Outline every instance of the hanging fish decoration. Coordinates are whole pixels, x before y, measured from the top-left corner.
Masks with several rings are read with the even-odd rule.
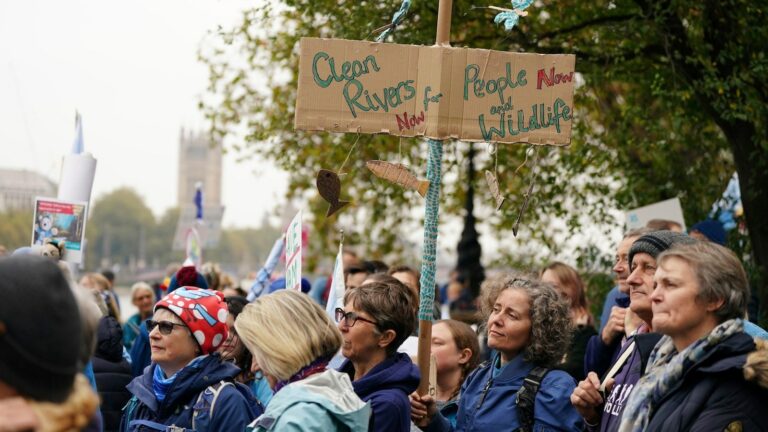
[[[394,163],[376,160],[366,162],[366,167],[378,177],[389,181],[409,189],[415,190],[423,197],[425,197],[429,186],[429,181],[425,180],[419,180],[404,164]]]
[[[326,217],[329,217],[350,203],[349,201],[339,201],[341,184],[339,177],[335,172],[328,170],[322,169],[317,173],[316,185],[321,197],[330,204]]]
[[[485,174],[486,180],[492,194],[492,195],[496,202],[496,211],[500,210],[506,198],[501,194],[496,176],[492,173],[486,169]]]

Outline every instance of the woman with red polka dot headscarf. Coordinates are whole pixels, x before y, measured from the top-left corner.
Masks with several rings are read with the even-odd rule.
[[[216,350],[228,337],[227,319],[229,310],[220,292],[190,287],[182,287],[167,295],[155,305],[153,317],[145,323],[149,332],[152,364],[127,386],[133,397],[124,411],[121,431],[165,430],[171,426],[193,430],[216,431],[244,430],[247,425],[263,411],[247,387],[233,381],[241,370],[229,362],[224,362]]]

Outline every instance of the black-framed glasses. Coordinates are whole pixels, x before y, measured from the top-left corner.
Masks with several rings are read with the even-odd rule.
[[[353,327],[357,321],[363,321],[371,324],[378,327],[378,323],[359,316],[356,312],[346,312],[341,308],[335,308],[335,318],[337,323],[340,323],[342,319],[344,319],[348,327]]]
[[[185,324],[174,323],[169,321],[157,321],[150,319],[145,321],[148,332],[152,332],[156,326],[158,327],[161,334],[165,335],[169,335],[172,333],[174,326],[186,327]]]

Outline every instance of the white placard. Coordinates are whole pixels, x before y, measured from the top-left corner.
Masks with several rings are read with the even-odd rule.
[[[678,197],[662,201],[649,205],[630,210],[626,212],[626,221],[627,229],[631,230],[643,227],[651,220],[656,219],[663,219],[673,221],[680,224],[684,232],[687,231],[679,198]]]
[[[302,240],[302,213],[300,209],[287,229],[286,238],[286,272],[285,276],[286,280],[286,289],[292,289],[301,292]]]

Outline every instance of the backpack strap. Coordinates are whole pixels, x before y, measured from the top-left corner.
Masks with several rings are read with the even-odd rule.
[[[516,409],[520,426],[519,430],[522,432],[533,432],[535,399],[545,375],[551,370],[543,367],[534,367],[525,378],[521,387],[516,394]]]
[[[209,421],[213,420],[214,409],[218,398],[224,388],[228,386],[235,386],[234,383],[223,380],[210,386],[199,394],[194,406],[199,406],[205,397],[207,393],[211,395],[210,403],[208,411]],[[199,411],[194,409],[192,417],[192,428],[197,431],[196,420]]]

